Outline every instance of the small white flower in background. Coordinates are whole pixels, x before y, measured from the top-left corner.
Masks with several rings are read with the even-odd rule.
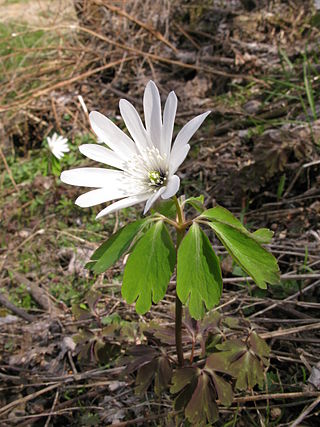
[[[63,154],[70,151],[67,143],[68,139],[61,136],[56,133],[54,133],[51,137],[47,137],[47,139],[48,145],[50,150],[57,159],[60,159],[65,155]]]
[[[158,198],[168,199],[177,193],[180,185],[180,179],[175,173],[185,159],[190,148],[188,142],[210,112],[206,112],[194,118],[185,125],[178,134],[171,148],[174,123],[177,106],[177,98],[174,92],[169,93],[164,109],[163,118],[161,114],[161,102],[159,92],[154,82],[150,80],[145,89],[143,101],[145,121],[145,128],[134,106],[125,99],[120,100],[120,112],[126,126],[132,137],[132,140],[110,120],[100,113],[95,111],[91,112],[89,116],[92,128],[99,140],[105,143],[109,148],[96,144],[86,144],[79,147],[80,152],[91,159],[105,164],[117,169],[97,168],[88,167],[64,171],[61,175],[61,180],[65,183],[78,186],[97,188],[78,197],[75,203],[81,207],[89,207],[117,199],[122,199],[105,208],[98,214],[97,218],[141,202],[146,202],[144,212],[145,214]]]

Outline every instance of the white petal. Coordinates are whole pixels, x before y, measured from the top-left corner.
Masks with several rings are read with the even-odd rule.
[[[66,144],[62,145],[59,147],[59,150],[62,152],[69,152],[70,150],[68,146],[69,145],[64,145]]]
[[[152,144],[143,125],[138,113],[131,103],[124,99],[121,99],[119,105],[121,114],[125,123],[127,128],[135,142],[140,152],[144,151],[147,147],[152,148]]]
[[[58,135],[55,131],[51,138],[51,140],[54,144],[56,142],[58,138]]]
[[[161,101],[158,89],[153,81],[149,81],[145,89],[143,101],[146,129],[153,143],[160,151],[161,137],[162,122],[161,117]]]
[[[169,166],[169,176],[174,174],[185,159],[190,149],[190,145],[188,143],[187,145],[180,147],[180,149],[171,152]]]
[[[53,149],[52,152],[53,155],[59,160],[63,157],[63,153],[60,152],[60,150]]]
[[[76,204],[81,207],[88,207],[93,206],[113,200],[129,196],[128,192],[122,188],[117,188],[112,186],[112,187],[101,188],[87,192],[82,195],[78,197],[75,203]]]
[[[91,126],[97,137],[105,143],[114,151],[116,151],[119,156],[125,159],[130,158],[134,154],[136,154],[136,150],[133,141],[110,120],[106,117],[97,111],[92,111],[89,116]]]
[[[67,184],[78,186],[91,187],[102,188],[108,185],[113,185],[119,182],[123,177],[123,173],[119,171],[109,169],[97,168],[79,168],[62,172],[60,177],[61,181]]]
[[[153,193],[151,197],[149,197],[145,206],[143,214],[145,214],[148,212],[151,207],[155,202],[161,195],[165,191],[165,187],[161,187],[156,193]]]
[[[101,218],[101,217],[124,208],[129,207],[144,201],[148,199],[150,193],[144,193],[139,195],[128,197],[124,199],[118,201],[110,205],[106,208],[101,211],[96,217],[96,219]]]
[[[70,151],[69,147],[62,147],[60,150],[64,153],[69,152]]]
[[[165,154],[169,157],[171,146],[175,118],[177,107],[177,97],[173,91],[169,93],[169,94],[165,104],[163,116],[163,124],[161,136],[161,148],[160,152],[162,155]]]
[[[57,141],[54,146],[58,148],[68,147],[68,144],[64,141]]]
[[[183,146],[187,144],[191,138],[201,125],[205,119],[210,113],[210,111],[208,111],[194,118],[190,121],[181,129],[176,138],[173,146],[172,151],[178,150]]]
[[[176,194],[179,189],[180,185],[180,178],[176,175],[174,175],[169,178],[167,186],[165,188],[165,193],[164,191],[161,197],[164,199],[167,199],[171,197]]]
[[[58,145],[58,144],[61,145],[65,145],[67,143],[68,139],[61,136],[59,136],[55,143]]]
[[[123,168],[124,163],[115,152],[100,145],[96,144],[84,144],[79,147],[79,151],[84,155],[89,158],[96,161],[112,166],[119,169]]]

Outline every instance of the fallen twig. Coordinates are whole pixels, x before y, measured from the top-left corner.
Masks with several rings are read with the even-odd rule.
[[[21,318],[29,322],[33,322],[35,320],[35,316],[31,315],[24,310],[24,309],[17,307],[8,300],[3,293],[0,293],[0,304],[1,304],[8,309],[17,315]]]
[[[8,174],[11,181],[17,193],[20,194],[20,192],[15,181],[10,168],[8,164],[1,148],[0,146],[0,155],[2,159]]]
[[[315,324],[314,323],[293,328],[289,328],[287,329],[270,332],[263,333],[259,334],[261,338],[265,339],[272,338],[280,337],[292,334],[313,330],[320,329],[320,322]]]
[[[320,403],[320,396],[318,396],[318,398],[302,412],[300,416],[289,426],[291,427],[298,427],[307,415]]]

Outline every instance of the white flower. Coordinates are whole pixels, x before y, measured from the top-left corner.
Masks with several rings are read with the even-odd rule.
[[[67,142],[68,142],[67,138],[61,137],[63,136],[56,134],[58,133],[54,133],[51,137],[47,137],[47,139],[48,145],[50,150],[57,159],[60,159],[65,155],[63,154],[70,151]]]
[[[186,157],[190,147],[188,142],[210,112],[199,115],[186,124],[178,134],[172,147],[171,143],[177,106],[177,98],[174,92],[170,93],[166,101],[162,119],[160,95],[154,82],[150,80],[145,89],[143,101],[145,121],[145,128],[134,106],[126,100],[121,99],[119,104],[121,115],[132,138],[132,140],[110,120],[98,112],[94,111],[89,114],[91,126],[98,138],[108,146],[107,148],[97,144],[86,144],[79,147],[80,152],[91,159],[105,164],[117,169],[97,168],[82,168],[66,171],[61,174],[61,180],[65,183],[78,186],[97,188],[78,197],[76,204],[83,208],[96,205],[116,199],[122,199],[105,208],[98,214],[97,218],[141,202],[146,202],[144,212],[145,214],[158,198],[168,199],[177,193],[180,185],[180,179],[175,173]]]

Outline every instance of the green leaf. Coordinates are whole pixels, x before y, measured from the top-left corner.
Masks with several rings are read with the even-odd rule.
[[[210,222],[209,225],[215,232],[219,239],[226,248],[235,261],[237,262],[246,273],[252,277],[258,286],[264,289],[267,287],[267,283],[274,284],[279,283],[279,268],[276,259],[258,243],[247,234],[243,233],[238,229],[223,223],[215,222]]]
[[[53,155],[52,154],[51,161],[51,166],[52,174],[55,176],[59,177],[61,173],[61,165],[59,160]]]
[[[205,211],[201,216],[206,218],[213,222],[217,222],[225,224],[237,229],[255,240],[259,243],[263,243],[266,244],[270,243],[274,233],[270,230],[266,228],[259,229],[252,233],[249,232],[243,225],[231,212],[221,206],[217,206],[213,208]]]
[[[175,202],[171,199],[167,199],[169,200],[160,200],[155,204],[151,210],[152,213],[159,213],[171,219],[176,217],[176,207]]]
[[[266,228],[261,228],[252,233],[251,236],[253,238],[259,243],[264,244],[268,244],[270,243],[273,236],[274,232]]]
[[[210,220],[209,225],[215,232],[222,243],[236,262],[240,265],[243,270],[253,278],[259,287],[263,288],[267,287],[266,283],[274,284],[279,282],[279,270],[275,257],[258,244],[270,242],[273,233],[267,229],[261,229],[251,234],[241,223],[238,219],[233,216],[229,211],[219,206],[203,212],[202,216]]]
[[[212,248],[207,236],[200,228],[198,224],[194,223],[180,245],[178,252],[177,275],[177,294],[182,303],[188,304],[190,315],[195,319],[201,319],[205,313],[205,308],[209,310],[215,305],[219,303],[222,291],[222,282],[221,271],[219,261]]]
[[[205,196],[201,195],[197,197],[191,197],[185,200],[183,204],[189,204],[198,211],[202,213],[205,209],[204,204],[204,197]]]
[[[215,207],[207,210],[202,213],[201,217],[205,217],[211,221],[213,221],[229,225],[245,233],[249,233],[248,231],[238,219],[229,211],[221,206],[217,206]]]
[[[166,292],[167,286],[174,270],[176,259],[176,251],[167,229],[163,222],[159,221],[152,226],[140,239],[136,244],[133,251],[129,257],[125,268],[122,289],[122,296],[129,304],[136,301],[136,311],[140,314],[144,314],[150,309],[152,301],[155,303],[159,302],[164,296]]]
[[[126,226],[120,229],[99,247],[93,254],[90,262],[85,266],[98,274],[99,274],[105,271],[113,265],[127,250],[135,237],[141,229],[145,222],[144,218],[129,224]]]

